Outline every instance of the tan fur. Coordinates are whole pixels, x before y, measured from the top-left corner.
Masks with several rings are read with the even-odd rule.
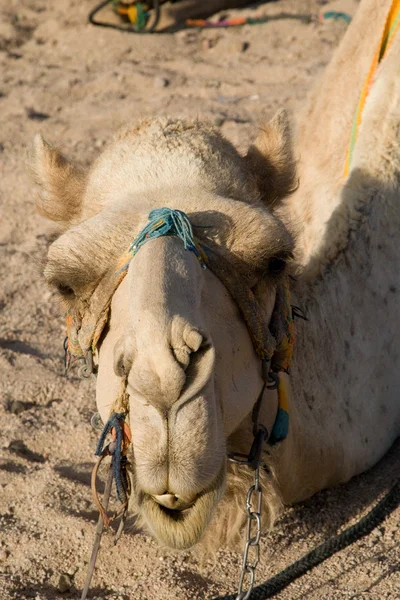
[[[264,202],[270,204],[289,195],[296,188],[297,180],[296,163],[293,152],[289,122],[285,111],[280,111],[269,123],[265,124],[254,143],[249,149],[247,155],[251,170],[254,174],[258,188],[261,192]]]
[[[299,117],[296,132],[296,148],[300,157],[299,166],[300,186],[287,203],[287,218],[295,222],[301,238],[297,247],[297,259],[303,268],[303,275],[312,278],[322,273],[342,248],[347,245],[349,233],[360,219],[360,202],[368,201],[369,195],[364,186],[360,185],[354,172],[357,161],[357,153],[369,149],[369,156],[365,162],[368,173],[375,170],[374,161],[380,162],[398,135],[394,126],[398,121],[398,114],[391,117],[386,110],[393,103],[392,114],[397,104],[398,93],[395,88],[399,75],[398,61],[399,39],[398,35],[387,57],[379,68],[375,78],[376,82],[366,104],[362,127],[353,162],[353,175],[345,182],[344,168],[353,120],[362,88],[382,33],[390,5],[387,0],[363,0],[331,62],[312,91],[308,102]],[[394,166],[388,165],[382,172],[382,180],[385,184]],[[366,134],[375,137],[375,146],[362,138]],[[369,112],[373,113],[374,124],[367,116]],[[391,76],[384,76],[382,71],[391,71]],[[331,218],[335,219],[335,227],[332,226]],[[399,157],[395,154],[396,164]]]
[[[106,282],[119,256],[146,223],[151,209],[164,206],[186,211],[201,236],[210,238],[220,254],[236,268],[245,283],[256,291],[267,321],[271,318],[279,276],[273,277],[267,267],[272,256],[287,258],[294,249],[297,281],[292,284],[293,302],[305,308],[310,321],[297,323],[295,352],[290,380],[290,430],[287,440],[265,451],[263,523],[270,527],[282,503],[301,501],[322,488],[340,483],[373,465],[384,454],[400,431],[399,383],[400,359],[397,338],[400,311],[398,256],[400,221],[398,206],[400,184],[399,135],[399,36],[378,72],[366,109],[348,181],[341,177],[352,116],[372,49],[385,18],[386,3],[365,0],[309,105],[297,131],[296,153],[300,156],[300,186],[290,198],[282,198],[294,185],[293,151],[283,115],[266,128],[244,158],[210,125],[165,118],[150,120],[122,131],[92,166],[81,191],[80,215],[91,216],[69,228],[50,248],[45,273],[49,283],[73,288],[71,304],[95,319],[99,305],[107,299]],[[133,492],[131,507],[145,527],[162,543],[177,548],[189,547],[201,539],[207,549],[239,540],[244,522],[245,493],[252,478],[248,471],[225,464],[228,450],[247,452],[252,442],[251,411],[262,385],[261,365],[237,307],[219,279],[209,269],[205,270],[178,239],[165,237],[147,242],[132,261],[126,277],[112,297],[109,327],[101,341],[98,358],[97,403],[103,418],[107,418],[124,376],[127,380],[133,441],[131,452]],[[49,151],[38,151],[37,164],[41,183],[63,181],[64,163],[49,160]],[[184,505],[194,506],[175,518],[151,499],[175,494]],[[63,193],[52,186],[55,209],[45,209],[56,218]],[[263,406],[260,420],[268,418]]]
[[[31,170],[39,189],[36,199],[36,206],[39,213],[51,220],[57,222],[62,228],[66,228],[72,224],[78,222],[82,217],[82,199],[86,182],[86,171],[81,167],[71,162],[58,150],[49,146],[41,136],[37,135],[35,139],[35,145],[34,154],[30,163]]]

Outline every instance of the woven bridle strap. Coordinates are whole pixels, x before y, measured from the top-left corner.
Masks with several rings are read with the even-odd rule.
[[[246,284],[243,273],[239,272],[212,242],[195,239],[189,217],[184,212],[166,208],[153,210],[149,216],[149,222],[133,241],[126,252],[122,255],[116,266],[107,273],[91,297],[89,310],[81,317],[77,315],[67,315],[68,347],[73,358],[83,358],[90,352],[94,352],[104,328],[108,321],[111,301],[116,290],[125,276],[130,262],[144,244],[152,239],[163,236],[175,236],[182,240],[186,249],[194,253],[203,268],[207,265],[214,274],[219,278],[238,306],[249,331],[255,349],[261,360],[271,360],[275,371],[282,367],[285,371],[289,366],[294,338],[289,297],[288,282],[278,288],[276,306],[273,314],[271,332],[263,311],[253,292]],[[275,360],[279,354],[279,361]]]

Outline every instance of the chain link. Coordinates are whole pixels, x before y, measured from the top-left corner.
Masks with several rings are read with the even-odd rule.
[[[241,572],[236,600],[248,600],[253,589],[255,580],[255,570],[259,562],[260,554],[261,520],[262,498],[262,489],[260,483],[260,462],[259,460],[254,473],[254,484],[250,486],[247,496],[246,505],[247,520],[246,541],[244,552]],[[247,591],[245,591],[245,583],[246,579],[250,579],[247,586]]]
[[[229,460],[236,464],[249,467],[254,473],[254,482],[249,488],[246,501],[247,524],[245,545],[237,595],[235,600],[249,600],[255,581],[255,571],[260,559],[261,518],[262,502],[262,489],[260,483],[260,467],[264,442],[268,440],[269,433],[266,427],[259,422],[259,414],[265,389],[277,389],[279,382],[279,375],[270,371],[270,360],[262,360],[262,376],[264,384],[252,412],[253,430],[254,439],[248,455],[241,453],[229,453]],[[248,586],[244,584],[248,578]]]

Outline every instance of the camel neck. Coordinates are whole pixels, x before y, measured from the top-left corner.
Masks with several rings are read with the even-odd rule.
[[[344,190],[346,181],[344,172],[354,118],[363,88],[386,23],[390,3],[382,1],[366,0],[361,5],[346,33],[332,61],[327,68],[319,84],[314,89],[300,117],[296,135],[296,147],[299,158],[299,188],[287,201],[284,211],[295,227],[299,224],[296,258],[310,279],[320,274],[322,264],[326,258],[333,259],[326,256],[326,244],[329,224],[332,217],[346,201]],[[330,244],[334,245],[335,235],[329,236]]]

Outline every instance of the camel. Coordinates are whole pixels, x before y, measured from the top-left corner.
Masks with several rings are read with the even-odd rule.
[[[322,79],[312,92],[293,137],[286,115],[282,111],[264,126],[244,157],[215,128],[203,122],[159,117],[123,128],[87,171],[69,160],[38,136],[32,164],[39,189],[37,204],[41,213],[59,225],[60,235],[49,247],[43,274],[49,285],[58,289],[68,311],[82,317],[78,343],[84,346],[84,324],[101,322],[96,353],[98,367],[96,399],[99,412],[106,423],[123,383],[128,400],[132,442],[128,454],[132,470],[131,512],[162,545],[182,550],[200,542],[212,548],[239,541],[246,518],[243,504],[253,476],[248,468],[227,461],[228,451],[247,453],[253,440],[251,413],[263,387],[261,361],[236,300],[212,268],[203,268],[197,256],[173,235],[148,240],[130,261],[124,279],[112,284],[118,261],[148,221],[151,210],[166,207],[185,212],[200,239],[208,241],[216,251],[215,263],[225,261],[261,307],[263,321],[270,324],[282,285],[290,281],[292,304],[302,307],[308,320],[298,320],[290,374],[278,373],[286,385],[290,416],[287,438],[263,448],[261,479],[263,488],[262,527],[271,527],[283,504],[300,502],[324,488],[337,485],[370,468],[386,453],[400,432],[398,327],[400,323],[398,259],[400,213],[398,206],[400,191],[400,34],[394,41],[377,70],[366,104],[348,175],[343,172],[354,111],[389,9],[388,1],[364,0]],[[270,430],[277,416],[277,391],[265,388],[258,419]]]

